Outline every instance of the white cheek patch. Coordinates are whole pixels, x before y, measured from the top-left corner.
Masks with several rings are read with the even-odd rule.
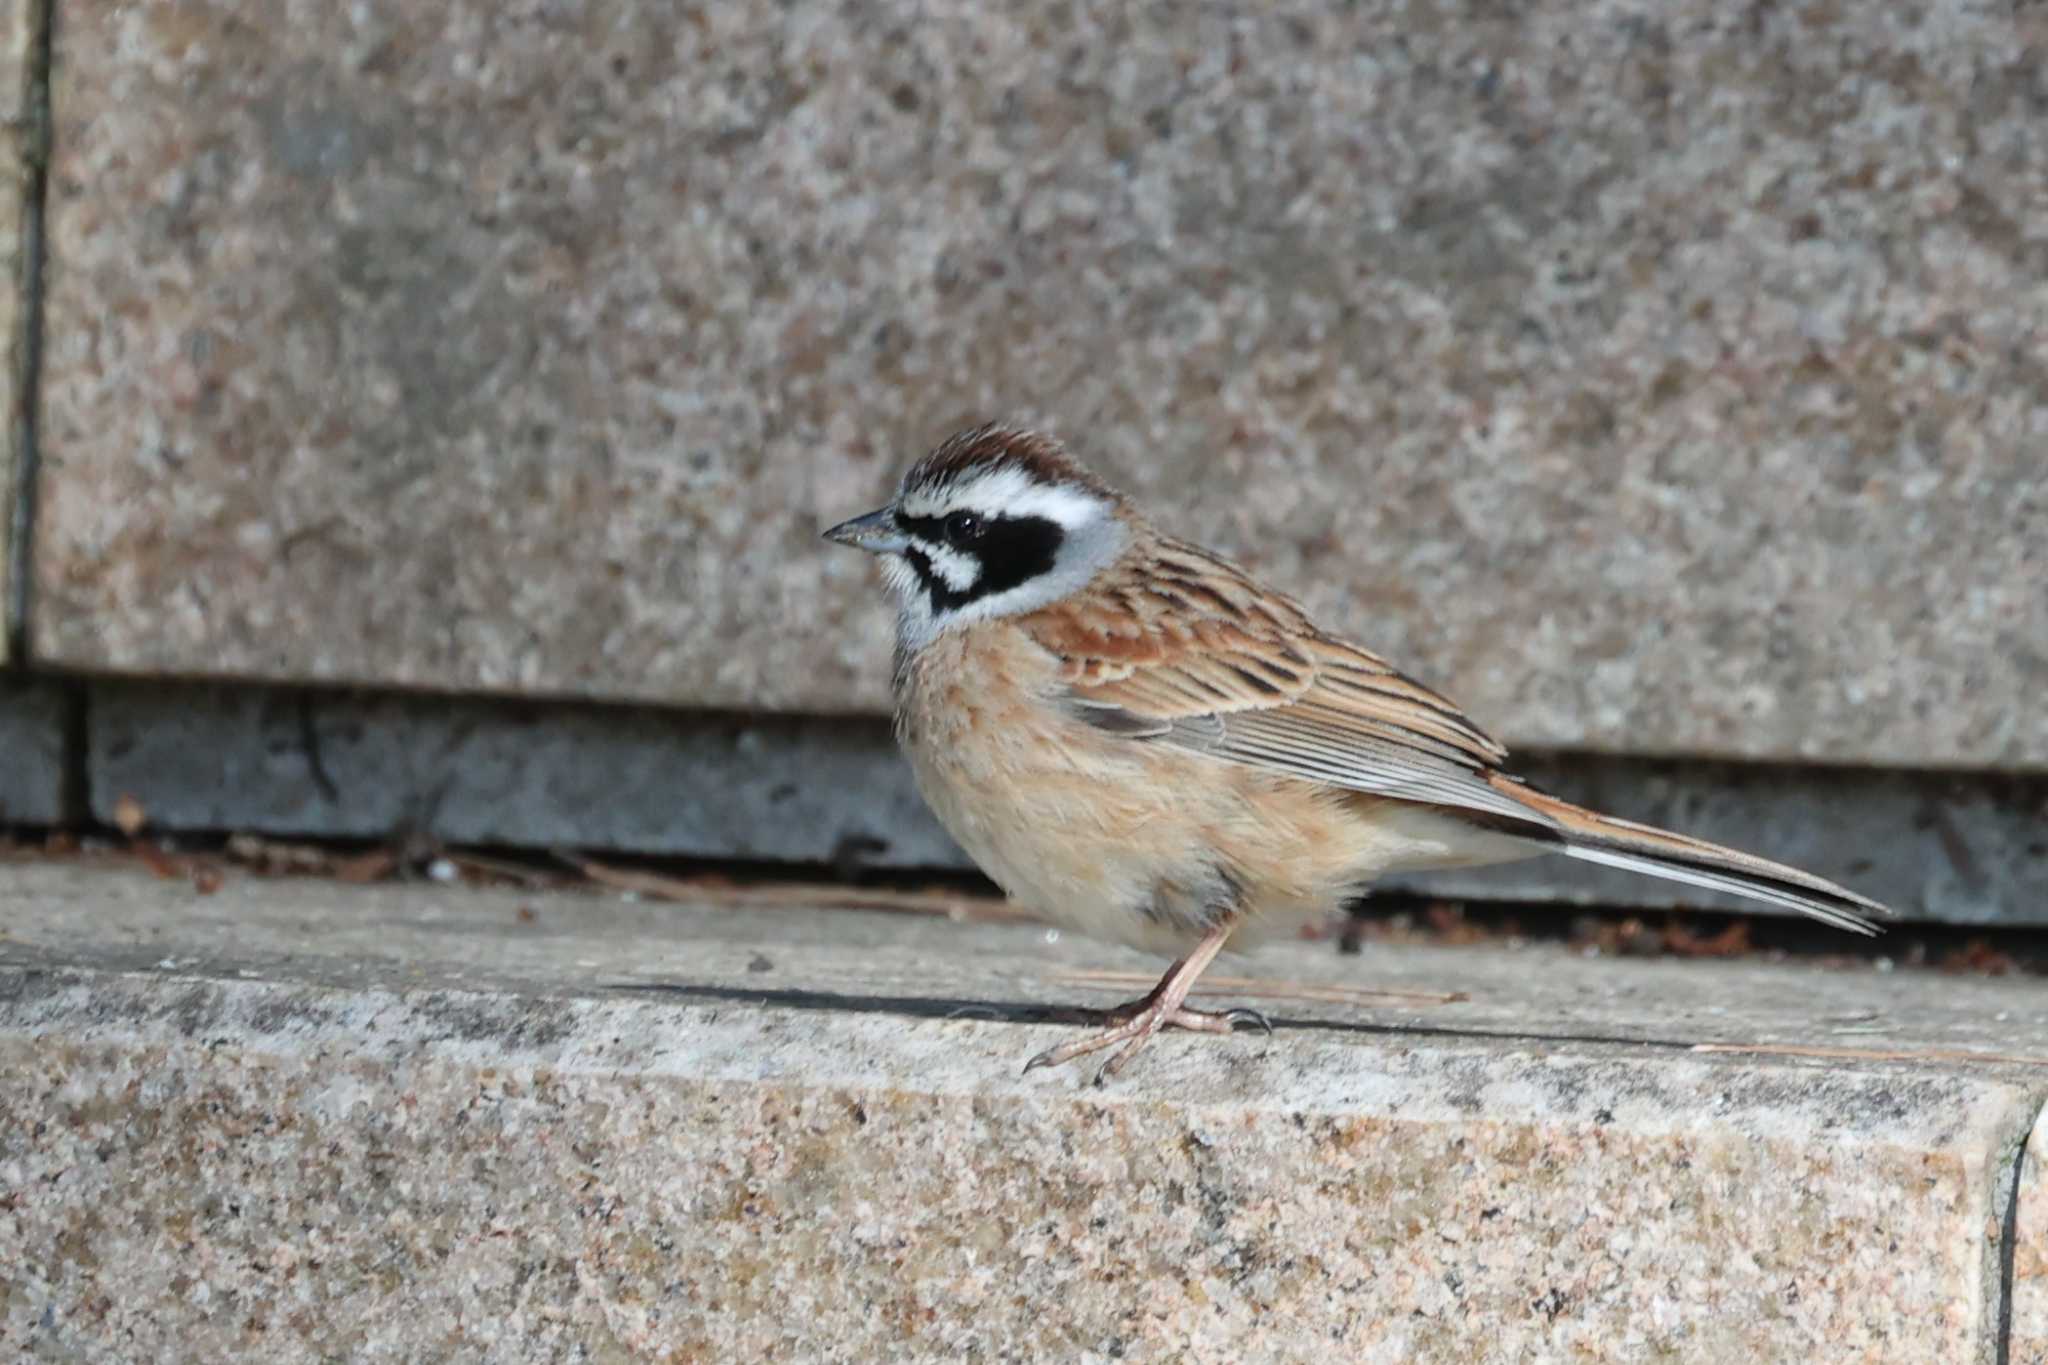
[[[920,542],[916,544],[930,561],[933,570],[949,589],[956,593],[963,593],[972,588],[981,576],[982,568],[979,560],[946,547]]]
[[[1051,569],[1005,590],[970,599],[962,605],[927,621],[926,629],[933,631],[1037,610],[1084,588],[1095,574],[1114,561],[1128,544],[1128,531],[1112,519],[1074,534],[1062,547]]]
[[[904,555],[892,553],[883,557],[883,572],[885,587],[899,603],[920,596],[920,580],[914,567]]]
[[[1116,514],[1116,499],[1093,493],[1080,486],[1040,483],[1020,468],[1000,468],[930,489],[907,489],[899,494],[899,515],[913,522],[942,524],[951,513],[966,512],[989,518],[1050,522],[1060,530],[1050,565],[1002,591],[974,595],[986,572],[980,557],[918,534],[907,551],[891,556],[887,576],[897,602],[899,646],[912,652],[948,630],[980,621],[1033,611],[1079,590],[1123,551],[1130,535]],[[942,607],[932,599],[948,594],[957,600]],[[909,556],[915,553],[922,562],[913,566]],[[934,582],[926,585],[920,567]]]

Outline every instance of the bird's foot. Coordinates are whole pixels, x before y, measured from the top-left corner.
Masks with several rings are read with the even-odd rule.
[[[1255,1010],[1237,1008],[1214,1012],[1196,1010],[1177,1004],[1170,1005],[1159,991],[1152,995],[1108,1011],[1109,1027],[1100,1033],[1074,1040],[1039,1053],[1027,1062],[1024,1071],[1061,1065],[1074,1059],[1109,1047],[1119,1047],[1095,1076],[1095,1085],[1104,1084],[1121,1070],[1159,1030],[1167,1026],[1209,1033],[1230,1034],[1238,1023],[1250,1023],[1271,1036],[1271,1023]]]

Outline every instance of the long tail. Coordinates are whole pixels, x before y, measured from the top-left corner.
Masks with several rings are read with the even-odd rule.
[[[1870,936],[1880,932],[1870,917],[1891,917],[1894,912],[1884,905],[1817,876],[1741,852],[1638,823],[1603,815],[1542,794],[1505,774],[1491,774],[1487,780],[1497,790],[1539,814],[1555,833],[1537,837],[1535,841],[1573,858],[1733,894],[1797,911],[1838,928]]]

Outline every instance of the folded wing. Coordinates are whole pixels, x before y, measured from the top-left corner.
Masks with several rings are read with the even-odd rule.
[[[1087,723],[1135,742],[1170,744],[1221,759],[1377,796],[1432,805],[1576,858],[1744,896],[1801,912],[1847,930],[1874,932],[1865,915],[1890,913],[1882,905],[1815,876],[1720,846],[1606,816],[1549,797],[1499,770],[1507,751],[1444,698],[1371,653],[1318,631],[1295,601],[1261,589],[1238,569],[1191,546],[1169,542],[1145,575],[1022,618],[1023,628],[1058,657],[1069,704]]]

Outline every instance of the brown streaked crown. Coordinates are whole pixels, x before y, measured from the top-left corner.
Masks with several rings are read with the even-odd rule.
[[[1122,505],[1123,496],[1071,457],[1060,442],[1047,434],[997,423],[989,423],[955,433],[918,462],[904,475],[903,488],[931,492],[967,478],[1007,468],[1019,469],[1037,483],[1070,485]]]

